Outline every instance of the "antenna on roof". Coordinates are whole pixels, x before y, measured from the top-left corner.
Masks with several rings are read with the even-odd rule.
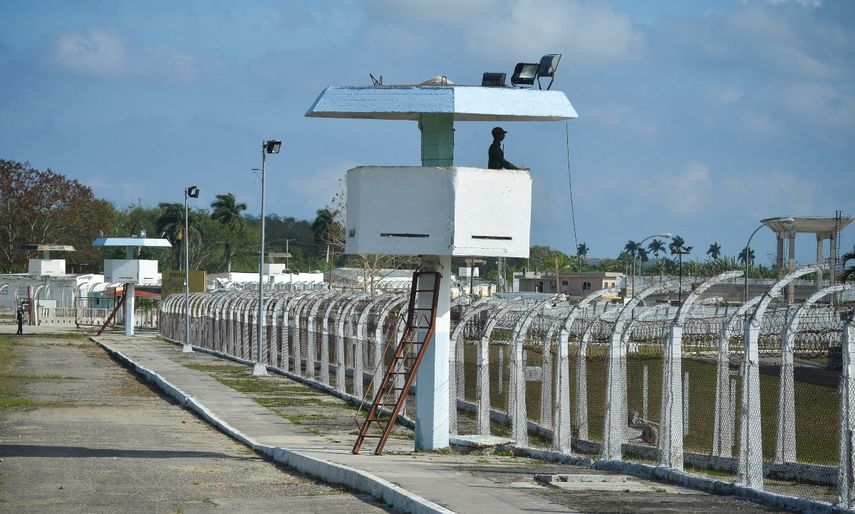
[[[379,87],[383,86],[383,76],[381,75],[380,74],[379,79],[374,77],[373,74],[369,73],[369,75],[372,81],[373,85],[373,87]]]

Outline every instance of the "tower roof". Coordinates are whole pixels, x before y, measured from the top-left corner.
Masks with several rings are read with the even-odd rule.
[[[524,89],[503,87],[414,85],[409,86],[353,87],[328,87],[318,97],[307,113],[306,117],[402,120],[418,120],[420,114],[453,114],[454,121],[559,121],[578,117],[577,113],[564,92],[553,90]]]
[[[853,218],[844,216],[840,218],[830,217],[791,217],[792,221],[786,218],[786,222],[782,222],[780,217],[764,219],[760,221],[777,234],[806,233],[813,233],[822,235],[827,238],[837,230],[841,230],[847,226],[852,222]]]

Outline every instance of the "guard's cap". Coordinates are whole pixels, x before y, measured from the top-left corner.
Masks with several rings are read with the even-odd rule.
[[[501,127],[497,127],[499,126],[492,128],[492,134],[494,137],[498,135],[499,134],[504,134],[508,133]]]

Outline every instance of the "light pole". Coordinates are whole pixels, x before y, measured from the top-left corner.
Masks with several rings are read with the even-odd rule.
[[[199,190],[197,186],[189,186],[185,191],[184,205],[185,209],[184,251],[185,260],[184,265],[185,270],[184,285],[185,329],[182,353],[192,353],[193,351],[189,338],[189,236],[189,219],[188,198],[198,198]]]
[[[636,263],[636,259],[640,259],[638,255],[643,248],[643,243],[648,240],[655,237],[670,238],[672,237],[672,233],[664,232],[663,233],[650,235],[641,240],[638,244],[638,250],[633,258],[632,274],[632,285],[633,297],[636,293],[635,288]]]
[[[259,289],[258,312],[257,335],[257,349],[256,362],[253,368],[253,376],[260,376],[267,375],[266,365],[262,363],[261,355],[263,342],[263,325],[264,315],[263,292],[265,231],[265,186],[266,154],[279,154],[282,142],[280,140],[271,139],[262,142],[261,195],[261,232],[259,262]]]
[[[744,249],[744,261],[745,265],[744,276],[743,305],[747,300],[748,276],[751,261],[750,256],[750,244],[752,239],[757,232],[768,223],[775,222],[786,224],[790,224],[794,222],[793,217],[783,217],[781,218],[774,218],[766,220],[762,223],[752,232]]]
[[[678,272],[679,276],[678,283],[678,304],[682,304],[682,256],[689,254],[693,247],[672,246],[670,249],[672,254],[676,253],[678,256],[678,266],[679,270]]]

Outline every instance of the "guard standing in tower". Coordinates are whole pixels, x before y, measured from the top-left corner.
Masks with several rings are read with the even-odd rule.
[[[519,167],[508,161],[504,157],[504,153],[501,144],[505,137],[506,131],[500,127],[495,127],[492,129],[493,143],[489,146],[488,157],[488,169],[511,169],[515,170],[522,169],[528,169]]]

